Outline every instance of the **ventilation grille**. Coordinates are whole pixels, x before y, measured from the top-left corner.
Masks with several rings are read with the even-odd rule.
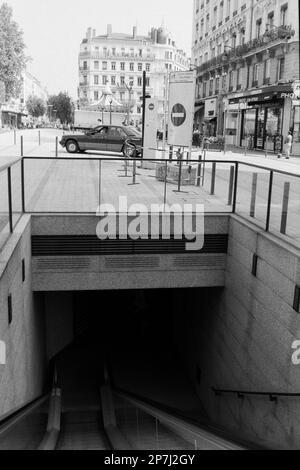
[[[140,240],[134,241],[130,239],[124,240],[107,240],[103,241],[98,239],[97,236],[32,236],[32,256],[90,256],[113,255],[156,254],[175,254],[186,253],[186,244],[189,240],[177,240],[173,239],[163,240]],[[203,249],[197,252],[193,251],[189,252],[190,255],[197,253],[212,253],[216,254],[223,253],[227,253],[228,243],[228,235],[220,234],[206,234]]]
[[[186,269],[197,268],[204,268],[225,269],[225,259],[224,255],[214,256],[208,256],[202,255],[195,257],[187,256],[175,257],[174,259],[173,266],[176,268],[182,268]]]
[[[153,269],[160,267],[160,262],[159,258],[151,257],[143,257],[141,256],[137,258],[130,258],[126,257],[120,258],[115,257],[111,258],[105,258],[105,268],[110,269],[126,269],[130,268]]]
[[[67,270],[76,271],[85,270],[89,268],[91,264],[90,258],[70,258],[54,257],[52,258],[43,258],[37,259],[36,268],[37,271]]]

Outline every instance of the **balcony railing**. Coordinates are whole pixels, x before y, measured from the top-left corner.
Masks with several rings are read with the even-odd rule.
[[[237,46],[236,48],[226,52],[226,62],[224,58],[225,53],[221,54],[214,58],[206,62],[197,68],[197,72],[200,74],[211,69],[222,67],[230,62],[235,61],[242,58],[250,53],[279,40],[287,40],[295,35],[295,30],[293,30],[291,26],[283,26],[279,29],[274,29],[267,32],[259,38],[256,38],[242,45]]]
[[[107,60],[105,59],[114,60],[119,60],[130,61],[128,60],[137,61],[154,61],[156,57],[155,56],[154,54],[144,54],[141,56],[138,54],[131,55],[130,53],[118,53],[114,54],[110,53],[92,52],[82,52],[79,54],[79,58],[82,59],[98,59]]]

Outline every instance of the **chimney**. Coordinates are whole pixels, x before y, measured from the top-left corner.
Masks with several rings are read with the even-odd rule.
[[[87,33],[86,38],[89,40],[91,40],[92,34],[92,29],[90,26],[87,30]]]
[[[133,39],[136,39],[137,35],[137,26],[134,26],[133,29]]]
[[[109,24],[107,26],[107,37],[111,37],[112,35],[112,26],[113,25]]]

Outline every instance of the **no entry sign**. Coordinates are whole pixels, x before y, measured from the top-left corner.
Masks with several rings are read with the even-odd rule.
[[[184,106],[182,104],[178,103],[173,106],[171,114],[171,118],[174,126],[177,127],[183,125],[186,119],[186,110]]]
[[[168,141],[169,145],[184,147],[190,147],[192,140],[195,102],[196,74],[194,70],[190,72],[174,72],[170,74],[169,108],[168,127]]]

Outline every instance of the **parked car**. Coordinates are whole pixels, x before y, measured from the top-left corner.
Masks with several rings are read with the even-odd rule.
[[[138,157],[141,153],[142,141],[142,135],[133,126],[112,126],[104,125],[96,127],[92,130],[82,134],[72,135],[63,135],[60,144],[62,147],[66,148],[67,152],[75,154],[89,150],[116,152],[122,152],[124,156],[130,157],[134,155]]]

